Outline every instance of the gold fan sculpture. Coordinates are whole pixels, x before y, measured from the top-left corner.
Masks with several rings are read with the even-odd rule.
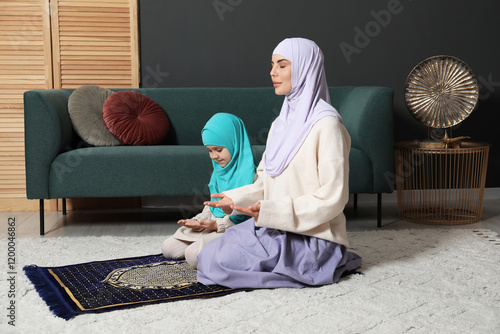
[[[460,141],[471,137],[466,136],[453,138],[449,137],[447,129],[463,121],[475,108],[478,100],[479,90],[477,78],[469,66],[461,60],[452,56],[441,55],[427,58],[414,67],[407,78],[405,86],[405,100],[408,109],[416,120],[430,128],[439,129],[445,129],[443,138],[430,135],[436,142],[429,142],[421,145],[434,148],[460,147]]]

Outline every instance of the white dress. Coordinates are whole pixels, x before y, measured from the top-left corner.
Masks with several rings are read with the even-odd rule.
[[[200,241],[200,250],[210,241],[220,236],[230,227],[235,225],[230,219],[228,215],[221,218],[219,217],[215,217],[210,210],[211,207],[205,206],[201,213],[198,214],[194,217],[190,219],[201,221],[202,220],[212,220],[216,221],[218,227],[217,231],[213,230],[199,229],[194,229],[183,226],[176,231],[172,237],[176,239],[191,242],[195,242]]]

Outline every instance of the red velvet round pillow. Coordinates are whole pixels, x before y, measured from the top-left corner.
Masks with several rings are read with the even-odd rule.
[[[111,95],[105,102],[103,106],[103,118],[106,128],[118,139],[125,144],[134,145],[153,145],[162,143],[165,139],[168,133],[169,127],[169,122],[165,112],[159,105],[146,95],[131,91],[120,91]]]

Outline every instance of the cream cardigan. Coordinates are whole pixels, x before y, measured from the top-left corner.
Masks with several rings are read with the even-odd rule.
[[[313,127],[295,156],[280,176],[273,178],[266,173],[262,160],[257,169],[257,178],[254,184],[223,192],[237,205],[244,207],[261,202],[261,208],[256,226],[267,227],[300,234],[316,237],[348,246],[346,230],[346,220],[343,211],[349,197],[348,181],[349,167],[350,136],[344,126],[336,117],[328,116],[318,121]],[[236,210],[231,214],[240,214]]]

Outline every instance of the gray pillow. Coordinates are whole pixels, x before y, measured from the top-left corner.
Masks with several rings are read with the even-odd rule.
[[[94,146],[114,146],[123,144],[106,128],[103,119],[103,107],[105,100],[115,92],[95,85],[86,85],[78,88],[70,95],[68,103],[68,109],[71,121],[74,128],[78,135],[86,142]]]

